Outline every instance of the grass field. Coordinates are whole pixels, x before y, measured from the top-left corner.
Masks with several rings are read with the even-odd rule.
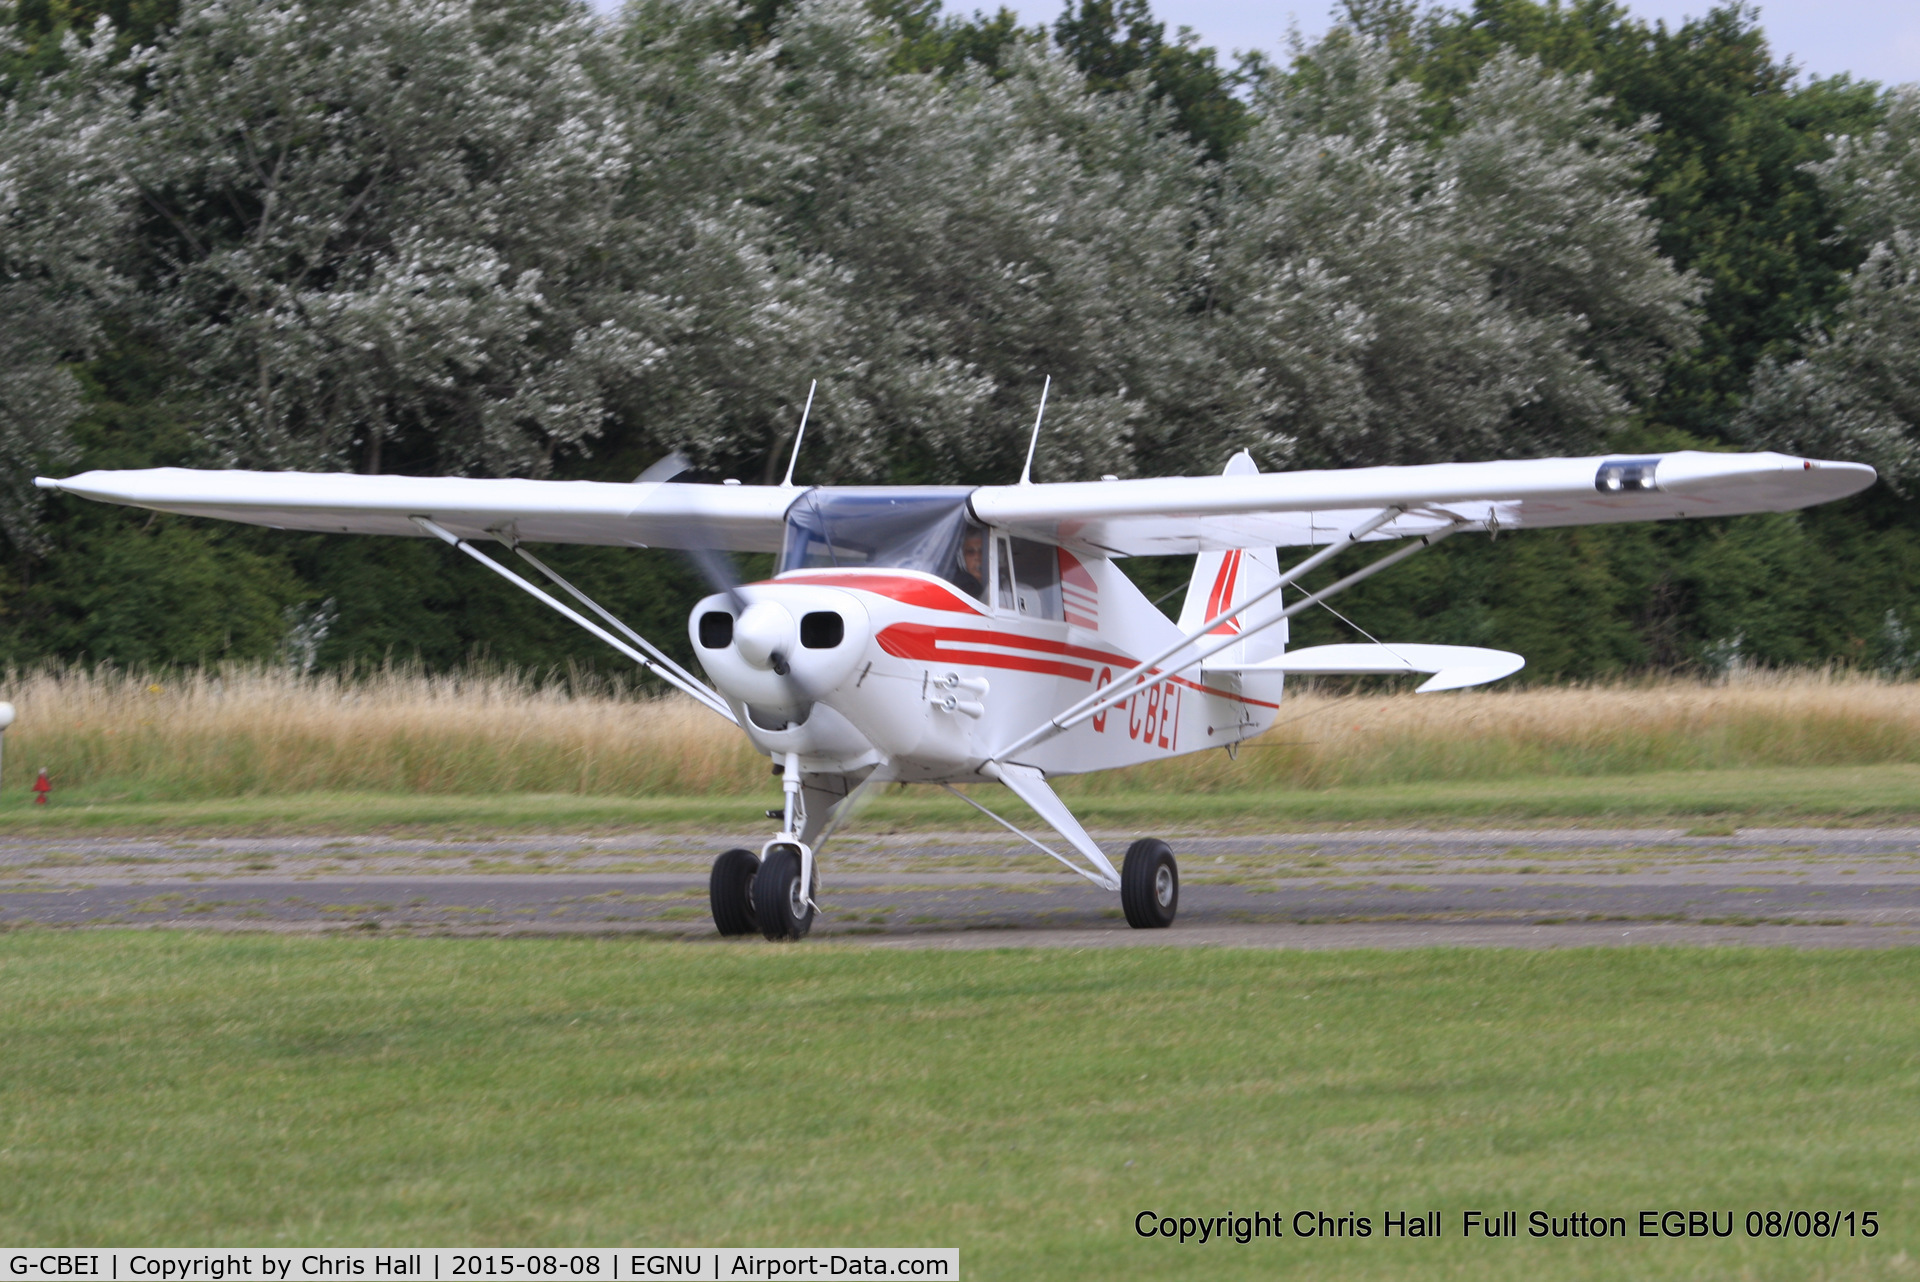
[[[1145,833],[1288,829],[1365,825],[1475,826],[1488,824],[1665,825],[1721,832],[1737,825],[1888,825],[1920,822],[1920,766],[1897,764],[1847,767],[1759,768],[1394,784],[1319,789],[1179,793],[1148,789],[1125,792],[1064,789],[1081,819],[1097,831]],[[614,831],[628,829],[736,833],[765,828],[763,810],[778,794],[617,797],[572,794],[302,793],[200,799],[132,798],[109,788],[56,793],[56,804],[38,808],[17,788],[0,803],[0,835],[108,834],[245,835],[412,833],[454,837],[526,832]],[[917,787],[884,793],[865,806],[848,832],[997,830],[974,809],[932,788]],[[981,795],[1015,820],[1039,823],[1006,793],[990,788]]]
[[[957,1244],[967,1276],[1396,1278],[1911,1278],[1920,1241],[1913,1153],[1920,1136],[1920,951],[1665,950],[1299,954],[1205,950],[955,953],[570,941],[372,940],[18,931],[0,943],[0,1239],[31,1244]],[[1466,1209],[1627,1215],[1646,1209],[1875,1210],[1880,1235],[1856,1240],[1462,1241],[1457,1228]],[[1140,1211],[1193,1216],[1306,1209],[1371,1217],[1375,1238],[1170,1244],[1133,1233]],[[1446,1237],[1433,1244],[1378,1237],[1384,1210],[1442,1210]]]

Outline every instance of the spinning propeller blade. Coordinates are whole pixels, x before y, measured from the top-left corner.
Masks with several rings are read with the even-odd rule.
[[[691,469],[692,464],[685,454],[676,449],[650,465],[633,479],[635,484],[668,482]]]
[[[740,590],[740,578],[732,558],[716,547],[683,548],[683,554],[699,573],[714,593],[724,596],[738,628],[753,625],[746,622],[753,605]],[[676,449],[649,466],[635,478],[635,483],[669,483],[692,469],[691,459]],[[816,696],[792,674],[790,656],[775,648],[769,655],[771,669],[801,701],[812,702]],[[791,487],[792,465],[790,461],[784,487]],[[803,411],[800,430],[804,432],[806,415]],[[797,436],[794,453],[797,460],[799,441]],[[764,604],[762,611],[779,609]],[[810,411],[813,396],[810,390],[808,405]]]
[[[754,626],[749,620],[749,612],[755,608],[740,590],[740,581],[734,562],[725,553],[709,548],[686,549],[684,554],[700,573],[714,592],[725,596],[735,620],[736,638]],[[817,696],[792,673],[789,655],[776,648],[769,656],[771,669],[797,697],[796,702],[813,702]],[[781,607],[764,602],[759,608],[763,611],[773,610],[775,618],[782,617]],[[792,627],[790,617],[784,626]]]

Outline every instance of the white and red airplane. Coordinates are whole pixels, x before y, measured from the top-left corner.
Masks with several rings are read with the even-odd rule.
[[[1288,673],[1427,673],[1422,693],[1489,682],[1521,668],[1522,657],[1490,649],[1414,644],[1348,644],[1287,651],[1287,618],[1453,534],[1790,510],[1851,495],[1876,479],[1869,466],[1768,454],[1681,452],[1642,457],[1609,456],[1260,474],[1244,452],[1216,476],[964,487],[794,487],[715,485],[644,479],[633,484],[169,469],[91,472],[38,486],[107,502],[294,530],[435,537],[455,546],[740,728],[773,762],[785,789],[780,829],[759,851],[727,850],[712,865],[712,916],[721,934],[803,938],[816,914],[817,854],[863,793],[885,782],[1002,783],[1057,832],[1084,866],[961,793],[956,794],[1120,899],[1132,927],[1168,927],[1178,910],[1178,864],[1163,841],[1134,841],[1117,869],[1056,796],[1048,779],[1236,745],[1273,724]],[[709,685],[542,564],[526,544],[569,543],[778,553],[772,579],[720,591],[696,604],[688,628]],[[1113,563],[1120,556],[1198,553],[1179,623],[1170,622]],[[1402,545],[1313,594],[1283,589],[1359,542],[1400,539]],[[489,541],[514,551],[580,610],[476,547]],[[1317,548],[1282,573],[1275,547]]]

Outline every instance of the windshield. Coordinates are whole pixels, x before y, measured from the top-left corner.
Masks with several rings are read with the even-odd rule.
[[[937,575],[976,597],[983,597],[985,532],[967,513],[968,487],[915,487],[909,488],[812,489],[788,511],[786,538],[779,571],[826,567],[911,569]]]

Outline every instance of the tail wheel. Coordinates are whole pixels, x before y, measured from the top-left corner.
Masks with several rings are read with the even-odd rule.
[[[736,848],[723,852],[713,863],[710,878],[710,905],[715,926],[722,936],[739,936],[753,933],[757,927],[752,885],[760,867],[760,859],[749,850]]]
[[[753,882],[753,906],[759,928],[768,940],[801,940],[809,932],[814,916],[814,910],[801,883],[801,859],[798,851],[784,847],[777,847],[766,855]]]
[[[1169,847],[1159,839],[1145,838],[1132,843],[1124,858],[1121,880],[1122,907],[1129,925],[1138,929],[1167,928],[1173,923],[1178,908],[1179,878],[1176,861]]]

